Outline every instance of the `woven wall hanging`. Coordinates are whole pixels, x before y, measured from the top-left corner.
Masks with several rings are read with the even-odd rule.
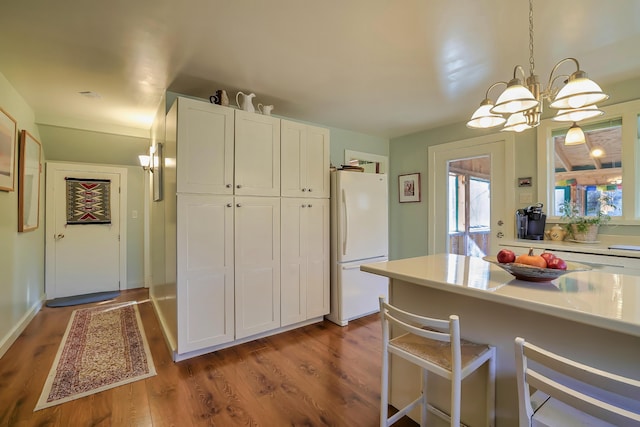
[[[107,179],[93,179],[65,178],[66,182],[66,208],[67,224],[71,225],[84,224],[111,224],[110,203],[110,185],[111,181]]]

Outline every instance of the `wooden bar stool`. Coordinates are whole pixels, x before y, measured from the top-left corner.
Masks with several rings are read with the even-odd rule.
[[[529,343],[519,336],[515,341],[516,366],[519,401],[519,419],[520,427],[542,426],[553,427],[594,426],[623,426],[627,427],[640,426],[640,381],[623,377],[565,358]],[[536,390],[531,395],[531,387]]]
[[[488,366],[488,379],[486,387],[486,426],[493,426],[495,417],[495,348],[488,345],[469,342],[460,338],[459,316],[452,315],[446,320],[424,317],[401,310],[385,302],[384,297],[379,297],[382,323],[382,336],[383,350],[380,425],[385,427],[391,425],[418,405],[421,405],[421,426],[426,426],[427,410],[448,421],[451,426],[460,426],[461,381],[486,362]],[[422,368],[422,391],[419,397],[388,419],[388,390],[389,356],[390,352]],[[451,381],[451,406],[449,414],[427,403],[427,375],[428,371]],[[394,325],[406,333],[390,340],[390,325]]]

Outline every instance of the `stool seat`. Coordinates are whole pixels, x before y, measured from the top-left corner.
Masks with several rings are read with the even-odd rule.
[[[384,297],[380,297],[380,310],[382,323],[383,347],[380,426],[390,426],[417,406],[421,405],[421,426],[426,426],[427,410],[457,427],[460,425],[461,381],[481,366],[487,363],[486,408],[486,426],[493,426],[495,415],[495,348],[489,345],[476,343],[461,338],[459,319],[455,314],[446,319],[436,319],[407,312],[385,302]],[[388,417],[388,392],[389,354],[394,354],[420,367],[422,371],[422,381],[421,394],[414,401],[402,408],[393,417]],[[432,373],[451,381],[451,407],[449,413],[428,403],[427,398],[427,373]],[[394,327],[394,331],[406,332],[396,337],[390,339],[390,324]]]
[[[388,341],[389,345],[405,351],[417,357],[422,358],[448,371],[452,370],[451,343],[423,338],[413,334],[408,333]],[[484,344],[479,344],[463,339],[460,340],[461,352],[461,365],[463,372],[467,366],[473,366],[473,362],[487,354],[486,353],[491,351],[491,347]]]

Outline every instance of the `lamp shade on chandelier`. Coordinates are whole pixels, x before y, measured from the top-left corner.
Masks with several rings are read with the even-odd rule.
[[[543,106],[543,100],[547,100],[551,108],[559,110],[553,120],[573,123],[572,129],[576,128],[582,132],[576,122],[592,118],[605,113],[597,108],[596,104],[609,98],[594,81],[590,80],[575,58],[566,58],[556,63],[550,74],[547,86],[543,88],[539,82],[539,78],[535,73],[533,49],[533,0],[529,0],[529,31],[530,75],[526,77],[523,68],[519,65],[514,68],[513,77],[509,82],[496,82],[490,86],[484,99],[467,124],[469,128],[485,129],[504,125],[502,131],[510,131],[521,132],[539,125]],[[569,75],[556,75],[558,68],[566,62],[573,62],[577,70]],[[497,86],[506,86],[494,104],[488,93]],[[564,81],[564,85],[560,88],[554,86],[558,80]],[[518,75],[519,71],[523,75],[521,80]]]

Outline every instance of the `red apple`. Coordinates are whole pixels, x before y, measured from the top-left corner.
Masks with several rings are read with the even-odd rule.
[[[548,265],[550,261],[557,257],[553,254],[548,252],[543,252],[540,256],[544,258]]]
[[[506,249],[503,249],[499,251],[497,255],[497,259],[499,263],[511,263],[515,261],[516,257],[514,252],[510,250]]]
[[[548,268],[563,270],[567,270],[567,265],[565,261],[560,258],[556,257],[551,260],[550,260],[548,264]]]

